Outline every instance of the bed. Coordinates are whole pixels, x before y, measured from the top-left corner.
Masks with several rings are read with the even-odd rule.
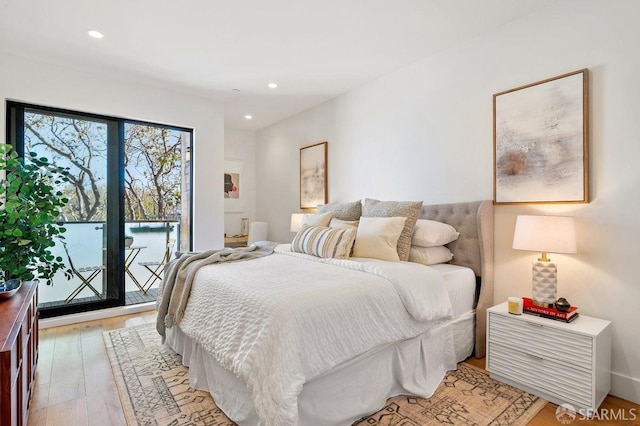
[[[484,357],[486,332],[485,317],[493,297],[493,214],[491,201],[422,206],[421,218],[451,224],[460,234],[457,240],[447,245],[453,254],[452,262],[428,267],[401,262],[407,266],[381,261],[362,259],[357,260],[313,259],[308,255],[290,252],[287,246],[278,246],[275,254],[250,261],[207,266],[197,273],[182,322],[166,329],[166,343],[182,356],[184,365],[189,366],[190,386],[209,391],[220,408],[239,425],[347,425],[379,409],[390,396],[405,394],[429,397],[447,372],[470,355]],[[287,307],[273,307],[270,297],[278,298],[281,286],[265,287],[265,300],[242,312],[230,309],[222,314],[207,311],[207,306],[216,293],[205,272],[234,287],[236,277],[244,274],[251,262],[248,281],[258,273],[260,280],[254,279],[254,287],[270,279],[301,284],[306,273],[320,277],[298,286]],[[253,347],[257,335],[261,337],[259,350],[229,354],[231,348]],[[424,285],[405,286],[405,282],[425,283],[426,277],[440,283],[427,291]],[[376,289],[376,296],[344,289],[365,287]],[[351,338],[344,329],[352,327],[360,333]],[[316,322],[316,311],[331,318]],[[298,332],[293,338],[285,330],[289,325]],[[244,286],[233,297],[246,297]],[[421,307],[433,304],[427,315]],[[350,327],[336,327],[333,321]],[[242,303],[253,303],[251,297]],[[230,323],[243,325],[230,328]],[[343,276],[349,286],[342,284]]]

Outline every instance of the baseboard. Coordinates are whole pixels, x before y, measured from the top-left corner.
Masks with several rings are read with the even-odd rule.
[[[155,309],[155,302],[150,302],[139,304],[91,311],[43,319],[39,320],[39,328],[42,329],[67,325],[83,322],[136,313],[150,311]]]
[[[640,379],[627,376],[612,371],[611,376],[611,389],[610,394],[615,396],[635,403],[640,404]]]

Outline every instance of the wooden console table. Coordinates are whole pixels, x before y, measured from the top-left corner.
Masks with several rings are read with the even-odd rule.
[[[0,424],[4,426],[21,426],[27,424],[28,411],[32,394],[38,357],[38,319],[37,280],[24,282],[18,292],[12,298],[0,300]]]
[[[224,243],[225,247],[229,247],[233,248],[238,247],[243,247],[247,246],[248,238],[248,236],[235,236],[229,237],[225,236],[224,241]]]

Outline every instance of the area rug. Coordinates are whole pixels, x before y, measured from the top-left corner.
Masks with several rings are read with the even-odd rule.
[[[184,426],[188,425],[225,426],[236,425],[216,406],[209,393],[189,388],[188,369],[182,365],[180,356],[167,346],[161,344],[153,323],[103,333],[104,339],[124,412],[128,425]],[[547,401],[491,379],[485,371],[461,362],[456,371],[449,372],[432,397],[427,399],[404,396],[392,397],[381,410],[356,422],[355,426],[424,426],[448,424],[453,425],[525,425],[546,405]]]

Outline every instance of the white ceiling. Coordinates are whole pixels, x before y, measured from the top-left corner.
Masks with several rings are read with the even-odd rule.
[[[225,125],[236,128],[258,130],[371,81],[385,74],[551,4],[558,0],[168,0],[0,0],[0,51],[12,52],[89,68],[99,68],[148,80],[215,99],[226,104]],[[86,29],[102,30],[106,38],[97,41],[87,36]],[[280,86],[274,90],[267,87],[268,82],[277,82]],[[253,120],[244,120],[244,114],[253,114]]]

